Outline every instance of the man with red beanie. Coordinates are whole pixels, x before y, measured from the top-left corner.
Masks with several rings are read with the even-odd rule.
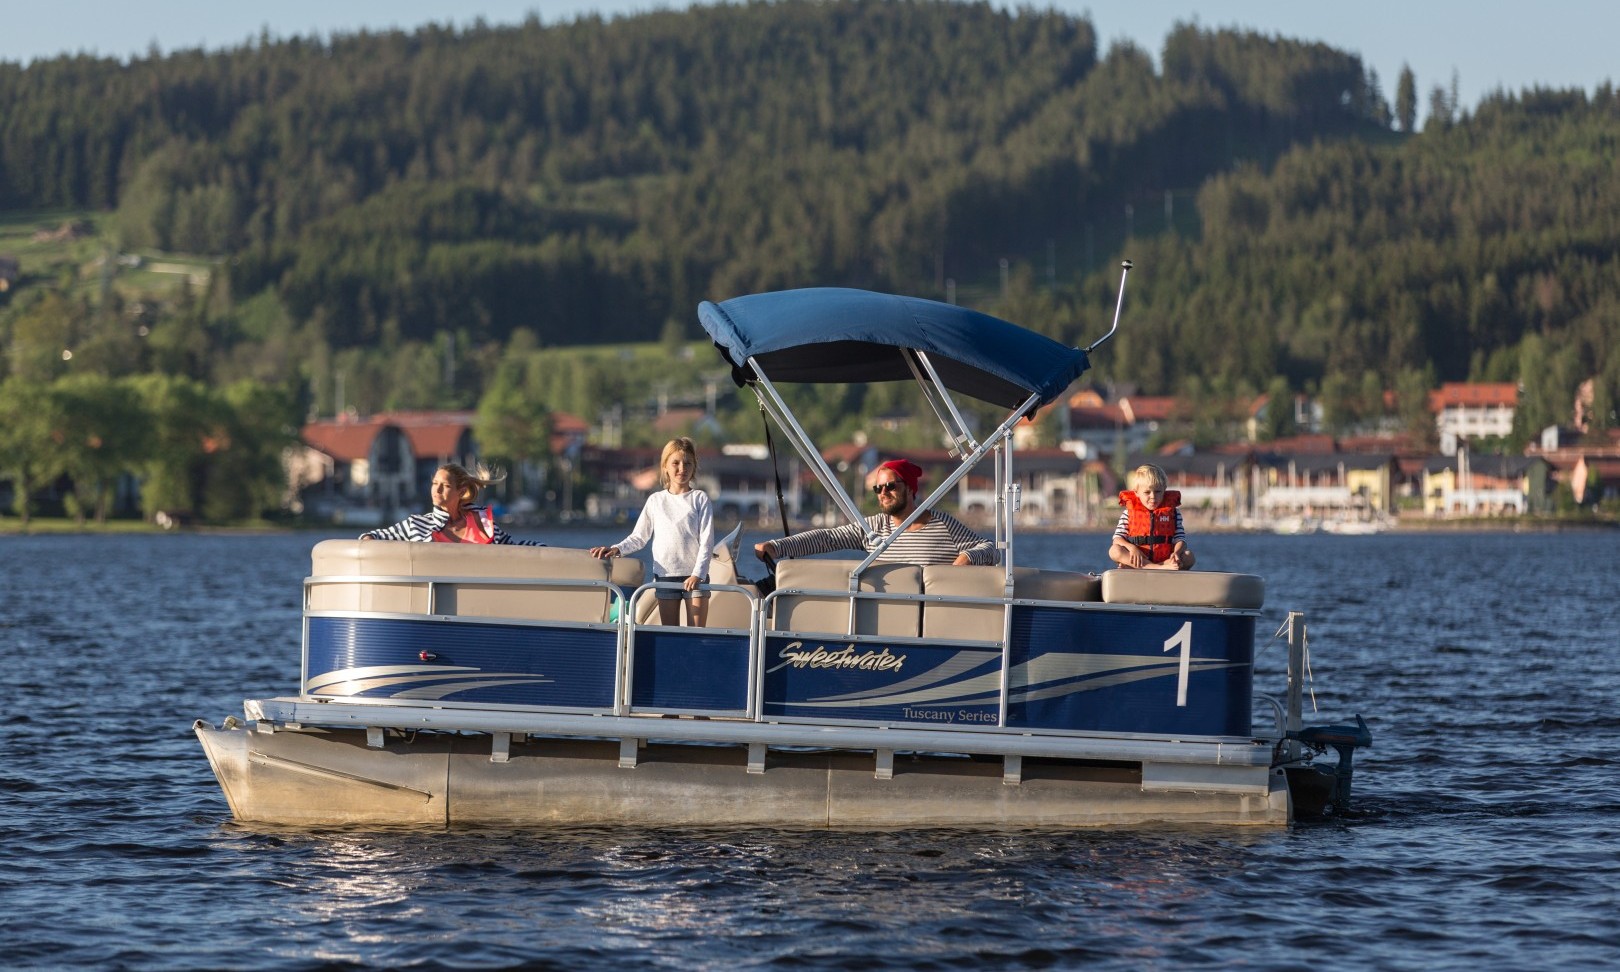
[[[869,552],[885,540],[914,511],[922,470],[909,460],[898,459],[882,463],[868,479],[882,512],[865,519],[865,528],[852,524],[836,527],[810,530],[776,540],[756,543],[754,552],[762,561],[846,550]],[[919,564],[994,564],[997,558],[993,543],[977,534],[948,514],[931,510],[924,513],[879,557],[880,562],[899,562]]]

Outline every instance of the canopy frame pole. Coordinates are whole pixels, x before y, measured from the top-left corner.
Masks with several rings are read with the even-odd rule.
[[[903,357],[947,433],[951,436],[956,447],[954,454],[958,456],[964,455],[978,447],[965,419],[950,396],[948,388],[938,374],[926,352],[916,349],[901,349]],[[919,364],[927,376],[927,381],[919,371]]]
[[[1112,327],[1107,333],[1087,347],[1083,349],[1088,356],[1091,352],[1114,336],[1117,330],[1124,297],[1126,280],[1133,265],[1131,261],[1126,260],[1121,263],[1122,270],[1120,287]]]
[[[761,404],[784,432],[795,449],[809,465],[813,473],[850,522],[869,534],[858,506],[848,494],[806,433],[796,420],[776,389],[760,368],[757,359],[750,357],[748,363],[753,372],[755,389]]]
[[[996,488],[1006,499],[1004,506],[1004,518],[1005,536],[999,545],[1003,550],[1002,558],[1005,569],[1004,585],[1006,597],[1011,597],[1013,589],[1013,551],[1015,532],[1013,525],[1020,494],[1019,488],[1014,477],[1014,448],[1010,433],[999,445],[997,452]],[[1003,528],[998,523],[998,532]]]
[[[891,530],[886,539],[881,540],[856,569],[853,575],[857,577],[872,565],[898,537],[941,499],[974,467],[991,451],[1006,439],[1018,421],[1038,407],[1041,398],[1040,392],[1033,393],[1019,406],[978,446],[962,460],[955,471],[929,493],[898,526]],[[1012,568],[1011,549],[1009,545],[1002,558],[1010,578]]]
[[[994,456],[994,505],[993,514],[996,545],[998,549],[1004,549],[1011,524],[1006,507],[1008,502],[1005,484],[1004,453],[998,442]]]

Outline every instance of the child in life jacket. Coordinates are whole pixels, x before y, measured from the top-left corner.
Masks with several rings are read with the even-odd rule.
[[[1192,568],[1195,558],[1187,546],[1182,516],[1179,509],[1180,492],[1166,490],[1167,479],[1163,470],[1153,464],[1144,464],[1133,470],[1130,479],[1132,489],[1119,492],[1119,499],[1124,508],[1115,530],[1109,552],[1110,559],[1121,568],[1137,568],[1183,570]]]

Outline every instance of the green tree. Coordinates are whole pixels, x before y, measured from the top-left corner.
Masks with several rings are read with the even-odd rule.
[[[14,378],[0,383],[0,469],[11,481],[13,493],[13,509],[26,529],[31,519],[31,499],[33,492],[55,474],[58,445],[56,435],[60,422],[59,399],[47,384]]]
[[[296,445],[300,417],[297,397],[291,389],[250,381],[239,381],[212,395],[223,421],[222,434],[203,440],[204,489],[201,509],[204,519],[217,523],[257,518],[284,505],[287,487],[283,458],[286,451]]]
[[[63,377],[51,388],[58,401],[59,421],[56,432],[59,469],[73,479],[75,518],[82,527],[88,511],[93,511],[97,524],[104,524],[112,488],[123,473],[135,471],[148,450],[151,425],[138,392],[130,383],[92,373]]]
[[[1318,395],[1323,412],[1323,424],[1329,435],[1342,436],[1354,426],[1357,416],[1354,386],[1349,377],[1339,372],[1332,372],[1322,379]]]
[[[1434,376],[1430,368],[1411,368],[1403,370],[1397,375],[1395,385],[1396,406],[1405,432],[1416,442],[1428,448],[1434,447],[1438,441],[1438,431],[1434,415],[1430,409],[1429,396],[1435,385]]]
[[[550,412],[542,401],[526,393],[523,361],[511,361],[498,368],[494,380],[479,402],[473,431],[484,453],[510,462],[515,483],[511,487],[523,496],[526,484],[521,481],[524,464],[537,465],[549,458],[552,424]]]
[[[149,519],[160,513],[200,514],[205,475],[205,457],[228,438],[223,420],[205,385],[188,377],[151,374],[131,379],[152,422],[150,446],[142,463],[141,495],[143,511]]]
[[[1424,125],[1424,131],[1436,130],[1443,131],[1451,128],[1455,120],[1457,108],[1453,95],[1446,88],[1436,85],[1430,91],[1428,113]]]
[[[16,311],[11,321],[8,355],[11,376],[33,383],[48,383],[67,371],[86,317],[83,304],[53,289]]]
[[[1417,91],[1415,77],[1409,65],[1404,64],[1398,78],[1395,105],[1395,115],[1400,131],[1408,133],[1416,132]]]
[[[1260,418],[1258,437],[1261,441],[1269,441],[1293,435],[1295,431],[1293,403],[1294,399],[1293,392],[1289,389],[1286,378],[1275,375],[1267,386],[1267,401]]]

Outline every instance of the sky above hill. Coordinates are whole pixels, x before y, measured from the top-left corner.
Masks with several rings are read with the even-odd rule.
[[[1378,74],[1383,93],[1392,101],[1401,67],[1410,64],[1417,81],[1421,111],[1435,85],[1449,88],[1455,71],[1460,105],[1470,111],[1484,95],[1499,88],[1514,92],[1535,86],[1590,90],[1615,76],[1612,39],[1620,34],[1620,5],[1603,0],[1542,0],[1534,5],[1515,0],[1362,0],[1356,3],[1289,0],[1156,0],[1105,4],[1091,0],[1053,0],[1031,4],[1090,16],[1104,53],[1113,42],[1127,39],[1156,57],[1169,30],[1180,20],[1208,28],[1238,27],[1290,38],[1321,42],[1356,54]],[[11,11],[0,31],[0,61],[23,62],[81,51],[121,59],[145,54],[154,44],[163,53],[188,48],[218,49],[239,46],[266,30],[275,38],[394,28],[411,29],[429,22],[464,26],[480,15],[491,25],[516,24],[533,12],[544,23],[555,23],[595,12],[608,17],[689,6],[680,0],[280,0],[275,5],[211,0],[163,0],[149,5],[119,0],[52,0]],[[1020,6],[994,0],[997,7]]]

